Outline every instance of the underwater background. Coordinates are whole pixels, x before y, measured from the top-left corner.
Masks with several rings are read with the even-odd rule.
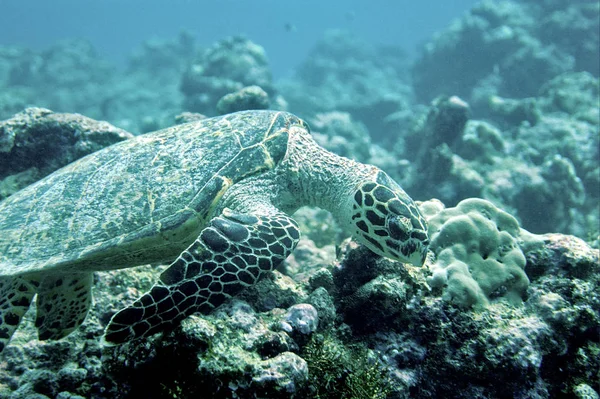
[[[424,267],[402,266],[377,256],[351,240],[326,211],[304,207],[294,215],[304,236],[285,266],[208,316],[191,316],[172,331],[137,343],[107,349],[99,340],[110,317],[150,287],[163,269],[149,266],[95,274],[94,304],[83,327],[61,341],[37,341],[33,308],[0,358],[0,398],[551,398],[598,398],[600,390],[600,314],[598,249],[600,226],[600,79],[600,2],[582,0],[446,1],[171,1],[0,1],[0,201],[76,159],[121,140],[180,123],[247,109],[286,109],[307,121],[317,143],[337,154],[381,167],[418,202],[430,225],[431,253]]]
[[[62,39],[85,38],[107,60],[120,66],[126,65],[134,50],[150,39],[173,39],[182,31],[189,31],[200,46],[207,46],[228,36],[243,34],[264,48],[269,57],[269,67],[275,77],[290,76],[296,66],[308,57],[309,51],[328,29],[345,29],[373,44],[389,44],[412,53],[438,30],[466,11],[476,1],[472,0],[457,0],[449,2],[425,0],[418,3],[403,1],[383,1],[367,2],[356,0],[343,2],[310,0],[294,1],[261,0],[257,2],[232,0],[218,1],[177,0],[173,1],[111,0],[84,2],[73,0],[61,0],[46,2],[37,0],[3,1],[0,16],[0,45],[20,45],[37,50],[46,48]]]

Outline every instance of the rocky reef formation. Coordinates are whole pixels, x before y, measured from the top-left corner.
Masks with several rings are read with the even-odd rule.
[[[135,133],[146,132],[171,125],[175,114],[182,112],[179,106],[181,98],[178,88],[178,80],[186,64],[195,53],[195,44],[189,35],[182,33],[177,39],[161,41],[150,40],[133,53],[126,71],[121,71],[100,57],[89,42],[82,39],[62,41],[45,50],[35,51],[18,47],[0,48],[0,119],[5,119],[31,105],[48,108],[58,112],[77,112],[96,119],[106,120]]]
[[[225,39],[215,44],[200,54],[195,61],[190,64],[182,77],[180,88],[185,97],[184,104],[185,110],[202,113],[210,116],[237,110],[252,109],[263,109],[270,104],[268,96],[276,96],[265,50],[259,45],[243,37],[236,36]],[[232,100],[242,101],[245,106],[231,106]],[[237,92],[237,99],[223,98]],[[273,108],[277,108],[274,97]],[[259,88],[263,93],[256,93]]]
[[[508,97],[523,98],[536,95],[541,85],[555,77],[566,72],[585,71],[598,76],[600,67],[597,52],[600,42],[600,12],[597,2],[592,1],[568,2],[564,1],[548,2],[518,1],[483,1],[475,6],[462,18],[440,33],[425,46],[419,60],[413,68],[415,94],[419,100],[427,102],[440,95],[457,95],[475,104],[478,98],[492,94]]]
[[[598,101],[599,81],[587,73],[574,73],[559,76],[546,84],[539,97],[518,100],[495,97],[491,98],[490,117],[487,121],[471,119],[470,105],[456,97],[441,97],[432,103],[428,112],[422,114],[422,121],[403,140],[397,143],[398,151],[404,151],[416,170],[410,185],[415,193],[439,198],[446,203],[456,203],[464,198],[475,196],[485,198],[502,205],[521,221],[524,227],[534,232],[561,231],[587,238],[597,233],[600,170],[598,150],[599,144],[597,132],[600,127],[598,108],[594,104]]]
[[[106,122],[100,122],[78,114],[55,113],[47,109],[39,108],[29,108],[5,121],[0,121],[0,201],[24,187],[44,177],[59,168],[75,160],[111,144],[133,137],[133,135]]]
[[[0,118],[4,119],[30,105],[51,108],[58,111],[80,112],[94,118],[101,118],[100,102],[91,100],[105,97],[106,85],[111,83],[116,69],[99,56],[91,44],[83,39],[61,41],[42,51],[37,51],[16,47],[7,48],[0,51],[0,85],[2,89],[0,97]]]
[[[0,174],[0,200],[69,162],[105,146],[143,132],[237,110],[265,108],[288,109],[307,120],[317,141],[333,152],[382,167],[416,199],[434,199],[419,204],[430,223],[431,252],[421,269],[381,258],[348,239],[326,211],[304,207],[295,214],[304,236],[281,268],[208,316],[191,316],[170,331],[119,347],[104,347],[100,337],[111,316],[150,288],[165,266],[147,266],[95,275],[93,308],[83,326],[62,341],[38,342],[31,310],[0,359],[0,398],[180,398],[204,396],[218,398],[397,398],[598,397],[600,360],[599,227],[600,204],[598,4],[587,0],[483,1],[425,45],[412,67],[402,51],[373,46],[341,31],[330,32],[317,44],[294,77],[278,82],[272,79],[266,53],[260,45],[242,37],[226,38],[203,49],[186,32],[174,39],[148,41],[132,54],[125,72],[108,65],[85,41],[63,42],[42,51],[0,46],[0,119]],[[78,112],[123,128],[78,115],[61,112]]]
[[[320,250],[308,236],[303,238],[296,254],[283,267],[208,316],[191,316],[168,332],[118,347],[103,347],[99,338],[111,315],[151,286],[163,268],[147,267],[96,274],[94,306],[82,328],[61,341],[37,342],[31,312],[5,351],[0,366],[0,397],[72,398],[189,397],[208,395],[217,398],[248,397],[298,398],[433,397],[452,391],[454,397],[549,397],[588,391],[598,384],[598,335],[600,331],[599,254],[580,239],[559,234],[532,235],[520,229],[512,217],[482,199],[469,199],[455,208],[444,208],[439,201],[420,204],[430,220],[433,250],[423,268],[408,266],[379,257],[350,240],[342,243],[337,261],[332,261],[332,234],[327,245]],[[480,240],[494,234],[498,239]]]
[[[408,60],[406,55],[400,50],[392,47],[376,47],[345,31],[333,30],[327,32],[323,38],[311,51],[307,59],[299,68],[296,76],[279,84],[292,111],[305,115],[310,115],[330,111],[344,111],[352,114],[355,119],[365,124],[373,136],[380,141],[387,141],[387,137],[395,135],[387,128],[386,117],[396,111],[407,108],[412,96],[412,90],[409,84]]]

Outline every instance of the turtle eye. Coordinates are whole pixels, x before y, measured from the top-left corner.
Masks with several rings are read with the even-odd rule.
[[[391,237],[397,240],[404,241],[408,240],[409,236],[409,232],[411,224],[409,219],[405,217],[392,217],[389,222],[388,226],[390,233]]]

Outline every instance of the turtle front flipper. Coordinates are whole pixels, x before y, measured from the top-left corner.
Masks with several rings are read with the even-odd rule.
[[[296,222],[283,213],[273,211],[266,215],[237,214],[225,209],[222,215],[214,218],[202,231],[199,236],[163,273],[158,284],[131,305],[115,314],[111,320],[105,332],[105,342],[113,344],[117,344],[154,334],[196,312],[207,314],[228,299],[234,296],[244,288],[255,284],[262,274],[275,268],[293,251],[299,239],[300,235]]]

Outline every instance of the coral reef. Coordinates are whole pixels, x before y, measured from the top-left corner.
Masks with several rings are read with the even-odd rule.
[[[131,397],[187,397],[210,392],[212,397],[218,398],[241,397],[272,397],[277,398],[292,397],[298,393],[306,383],[308,376],[307,362],[293,352],[298,349],[293,340],[279,326],[286,319],[286,315],[278,310],[264,313],[259,318],[253,309],[244,301],[232,301],[207,318],[193,316],[187,319],[174,331],[163,339],[150,341],[146,346],[118,347],[105,353],[105,365],[107,372],[118,385],[123,387]],[[171,365],[167,371],[164,367],[165,363]]]
[[[188,397],[208,394],[214,397],[314,397],[329,398],[406,397],[425,398],[453,392],[453,397],[554,397],[559,394],[591,394],[598,383],[600,314],[598,251],[573,236],[551,234],[539,236],[536,245],[522,245],[529,282],[524,302],[515,306],[500,297],[479,308],[466,309],[443,299],[438,289],[429,290],[428,279],[436,272],[434,253],[423,268],[399,264],[377,256],[353,242],[345,243],[336,267],[312,271],[311,284],[301,283],[302,272],[285,276],[277,272],[208,316],[191,316],[173,330],[144,341],[116,347],[101,347],[99,338],[110,314],[148,288],[162,269],[147,267],[99,274],[95,286],[96,302],[83,328],[61,341],[40,343],[34,339],[35,330],[30,312],[0,364],[0,398],[14,398],[29,394],[41,398],[83,397],[104,398],[146,397],[151,398]],[[496,218],[516,229],[511,217],[472,199],[481,209],[496,213]]]
[[[327,113],[319,113],[309,120],[313,136],[323,147],[340,155],[354,159],[363,162],[367,162],[371,159],[372,143],[369,133],[363,124],[353,119],[351,114],[343,112],[331,112]]]
[[[385,118],[396,111],[406,108],[412,92],[408,82],[408,67],[406,55],[396,48],[373,46],[345,31],[332,30],[325,33],[324,37],[311,51],[306,60],[299,68],[296,78],[279,84],[289,104],[289,109],[304,115],[310,115],[330,111],[345,111],[351,113],[355,119],[364,123],[372,134],[381,139],[394,135],[392,130],[387,126]]]
[[[140,48],[134,50],[130,57],[128,64],[128,70],[133,73],[140,73],[153,80],[157,80],[162,84],[171,84],[174,77],[180,76],[185,70],[188,64],[193,61],[197,51],[194,35],[190,32],[186,31],[182,31],[175,39],[170,40],[154,38],[143,42]]]
[[[235,92],[224,95],[217,103],[216,107],[217,113],[221,115],[238,111],[258,109],[268,109],[270,105],[268,94],[259,86],[254,85],[252,86],[245,87]]]
[[[598,80],[587,73],[573,73],[556,77],[545,85],[539,97],[524,99],[508,99],[494,97],[490,100],[488,121],[470,119],[469,106],[457,98],[440,97],[433,102],[427,112],[422,113],[422,120],[395,150],[407,155],[418,177],[405,181],[410,190],[423,198],[438,197],[445,203],[456,203],[467,197],[483,197],[500,205],[514,215],[527,230],[537,233],[560,231],[585,237],[598,226],[600,174],[598,147],[599,110],[593,105],[598,97]]]
[[[100,109],[100,102],[89,102],[90,98],[104,98],[106,84],[112,80],[114,69],[111,65],[100,57],[90,43],[83,39],[61,41],[47,49],[39,52],[15,48],[4,59],[8,69],[5,79],[0,81],[0,85],[7,94],[0,109],[8,112],[0,115],[2,119],[6,118],[16,111],[19,104],[34,104],[60,111],[80,112],[91,117],[98,118],[102,117]]]
[[[185,97],[184,104],[185,110],[202,113],[211,116],[219,112],[216,108],[219,100],[225,95],[239,91],[248,86],[257,86],[270,95],[275,94],[267,58],[265,51],[261,46],[243,37],[236,36],[225,39],[215,44],[202,53],[197,59],[189,65],[181,79],[180,88]]]
[[[455,208],[440,209],[440,203],[422,203],[423,209],[432,212],[427,215],[431,238],[431,251],[435,254],[436,260],[431,266],[432,274],[429,283],[433,289],[443,290],[443,298],[460,306],[487,305],[491,301],[501,299],[517,304],[522,300],[529,285],[529,281],[524,271],[526,260],[519,244],[531,246],[540,241],[526,231],[522,231],[514,218],[485,200],[475,199],[462,200]]]
[[[420,58],[413,67],[414,87],[417,98],[422,101],[428,101],[439,95],[457,95],[476,105],[477,100],[492,95],[520,98],[536,95],[540,87],[549,80],[565,72],[586,71],[598,76],[599,72],[597,50],[600,43],[599,24],[599,7],[593,0],[573,3],[563,1],[555,2],[561,6],[547,2],[483,1],[472,8],[466,15],[438,34],[426,45]],[[450,64],[444,60],[454,60]]]
[[[172,330],[118,347],[103,346],[100,337],[111,315],[146,291],[159,276],[164,267],[145,267],[97,274],[94,287],[95,302],[83,327],[61,341],[37,342],[33,313],[28,313],[0,361],[0,398],[67,398],[190,397],[207,394],[217,398],[241,397],[322,398],[407,397],[426,398],[452,391],[455,397],[552,397],[564,392],[576,395],[592,394],[597,383],[600,323],[599,266],[598,251],[576,237],[557,234],[533,235],[521,229],[514,217],[482,199],[469,199],[447,209],[439,200],[420,204],[430,223],[431,251],[424,267],[415,267],[384,259],[352,241],[342,241],[336,262],[332,248],[345,235],[320,211],[305,208],[297,214],[301,228],[307,232],[294,255],[278,270],[208,316],[190,316]],[[17,141],[53,126],[63,139],[71,137],[69,151],[50,153],[47,170],[92,148],[130,136],[109,125],[75,115],[55,114],[43,109],[31,109],[4,123],[3,148],[11,150]],[[333,128],[341,135],[355,134],[343,113],[318,128],[324,131]],[[491,138],[499,137],[494,128],[481,122],[479,129]],[[502,140],[487,140],[490,150],[503,152]],[[33,150],[39,142],[30,140],[18,148]],[[183,115],[193,120],[202,115]]]
[[[421,269],[382,258],[351,240],[326,211],[303,207],[294,214],[304,235],[294,252],[277,271],[207,316],[191,316],[167,332],[119,347],[104,346],[100,339],[110,317],[150,288],[165,266],[149,266],[95,274],[94,304],[83,326],[61,341],[37,341],[33,306],[0,358],[0,399],[161,398],[213,397],[218,398],[548,398],[560,397],[597,398],[600,385],[600,216],[599,5],[594,1],[522,0],[517,1],[482,1],[423,46],[412,66],[402,50],[371,45],[343,31],[328,31],[291,78],[274,82],[264,48],[244,37],[229,37],[202,49],[186,31],[174,38],[148,40],[130,55],[125,71],[108,64],[86,40],[62,41],[42,50],[0,45],[0,182],[0,200],[79,157],[136,134],[221,113],[262,108],[288,109],[307,120],[317,141],[333,152],[381,167],[417,199],[438,199],[419,203],[430,224],[431,252]]]
[[[144,132],[172,124],[172,117],[180,111],[181,95],[178,91],[178,79],[191,56],[195,55],[194,45],[189,36],[182,33],[179,38],[169,41],[149,41],[133,54],[126,72],[120,71],[99,56],[89,42],[81,39],[60,42],[43,51],[35,51],[14,47],[0,49],[0,119],[7,118],[32,104],[61,112],[78,112],[97,119],[109,120],[114,124],[133,132]]]
[[[548,234],[529,238],[529,242],[520,242],[529,286],[519,290],[525,302],[511,305],[509,299],[499,297],[483,306],[466,310],[458,304],[447,301],[442,294],[449,286],[431,289],[429,283],[436,272],[438,258],[433,253],[423,269],[406,266],[400,269],[386,259],[374,257],[362,248],[351,244],[346,248],[334,277],[336,289],[331,291],[340,315],[356,337],[376,350],[387,367],[396,392],[391,396],[423,398],[445,396],[450,391],[455,398],[482,397],[552,397],[577,391],[582,382],[590,387],[599,385],[596,356],[599,352],[600,313],[598,305],[599,253],[577,238],[570,236]],[[488,207],[489,212],[507,222],[512,218]],[[364,291],[369,291],[370,301],[362,300]],[[422,204],[425,213],[434,204]],[[481,206],[481,200],[468,200]],[[517,226],[512,219],[513,235]]]

